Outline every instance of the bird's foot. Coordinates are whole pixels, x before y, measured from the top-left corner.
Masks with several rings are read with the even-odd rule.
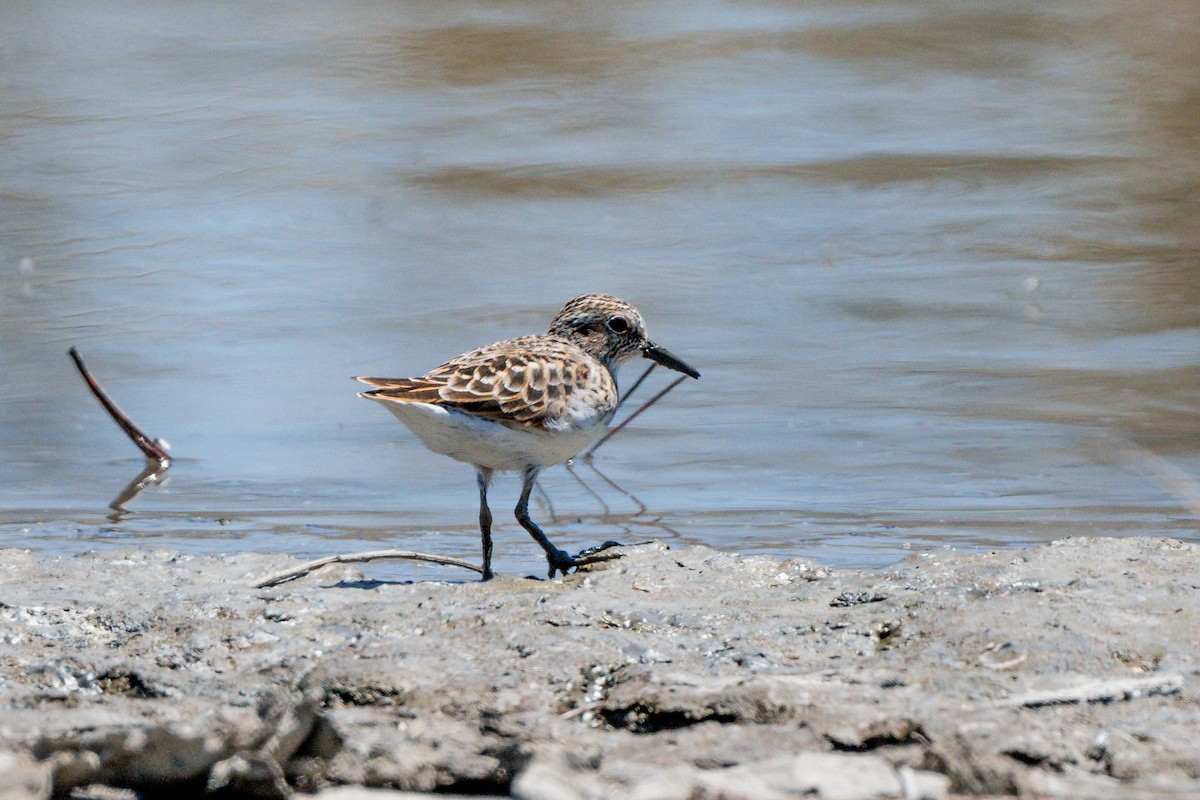
[[[482,572],[481,577],[481,582],[491,581],[495,576],[495,574],[489,567]]]
[[[586,548],[575,555],[574,560],[578,561],[583,560],[609,549],[623,546],[622,543],[613,540],[609,540],[598,545]]]
[[[556,549],[547,553],[547,560],[549,567],[548,577],[554,579],[556,572],[561,571],[565,577],[568,570],[576,566],[576,560],[565,551],[560,549]]]
[[[561,572],[565,577],[569,570],[588,563],[589,559],[602,552],[609,549],[624,546],[619,542],[610,540],[598,545],[583,549],[574,556],[569,555],[566,551],[558,549],[546,555],[549,567],[549,577],[554,578],[556,573]]]

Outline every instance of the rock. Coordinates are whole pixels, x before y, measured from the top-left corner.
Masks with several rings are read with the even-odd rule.
[[[134,790],[122,787],[115,787],[102,784],[89,784],[85,786],[77,787],[70,792],[70,800],[138,800],[138,795]]]
[[[0,751],[0,800],[49,800],[52,792],[51,773],[49,765],[36,762],[27,756],[12,752]]]
[[[593,770],[571,759],[564,751],[555,749],[541,755],[518,775],[511,788],[512,796],[518,800],[604,800],[612,796],[612,785],[599,778]]]
[[[215,764],[209,772],[205,790],[211,794],[242,798],[260,798],[264,800],[286,800],[291,797],[292,792],[285,779],[282,769],[274,759],[262,754],[245,753],[236,755]]]
[[[60,750],[53,753],[46,762],[49,767],[55,794],[61,794],[92,782],[100,774],[101,760],[97,754],[89,750]]]
[[[629,796],[630,800],[687,800],[699,798],[726,798],[746,797],[758,800],[788,800],[799,797],[808,797],[814,800],[882,800],[886,798],[902,798],[914,800],[943,800],[950,782],[942,776],[906,769],[903,775],[887,761],[876,756],[827,753],[802,753],[798,755],[756,762],[722,770],[672,769],[635,787]]]
[[[324,789],[309,796],[306,800],[430,800],[430,794],[349,786],[339,786]],[[436,800],[479,800],[488,796],[482,795],[437,794]]]

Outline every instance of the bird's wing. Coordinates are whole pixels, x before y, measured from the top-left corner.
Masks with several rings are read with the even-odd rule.
[[[452,359],[424,376],[399,379],[357,378],[375,389],[363,393],[364,397],[389,402],[418,402],[445,406],[508,424],[539,427],[549,420],[566,419],[573,394],[592,392],[607,396],[612,379],[604,367],[572,344],[542,337],[524,337],[479,348]]]
[[[383,378],[359,376],[354,379],[373,387],[372,390],[361,393],[363,397],[401,402],[440,403],[439,389],[444,385],[441,381],[429,380],[420,377],[410,378]]]

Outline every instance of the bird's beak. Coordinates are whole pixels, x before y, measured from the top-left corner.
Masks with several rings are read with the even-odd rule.
[[[666,350],[648,341],[642,348],[642,355],[657,363],[696,379],[700,378],[700,373],[677,357]]]

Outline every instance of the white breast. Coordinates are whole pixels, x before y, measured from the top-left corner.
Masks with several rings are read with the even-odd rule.
[[[511,428],[505,425],[442,406],[422,403],[381,402],[417,436],[428,449],[466,463],[498,470],[516,470],[532,465],[543,467],[564,462],[597,441],[606,431],[605,419],[597,416],[593,409],[589,416],[582,408],[570,414],[571,424],[552,430],[542,430],[531,428]]]

